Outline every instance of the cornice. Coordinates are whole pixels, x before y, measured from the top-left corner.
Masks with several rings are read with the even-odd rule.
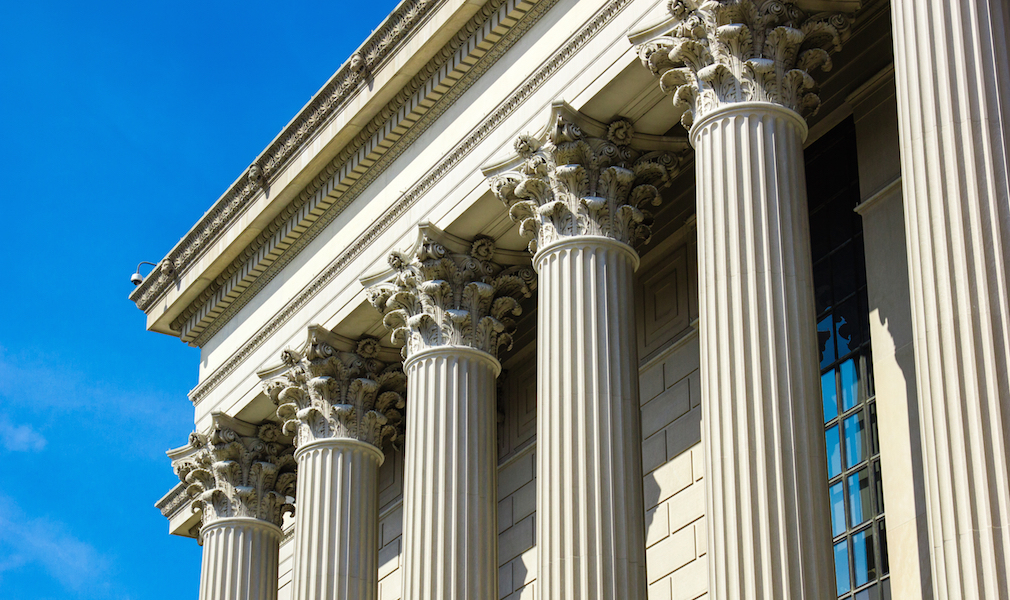
[[[263,279],[264,271],[284,255],[290,255],[289,246],[296,244],[304,234],[301,230],[311,226],[319,214],[329,210],[335,217],[397,157],[477,78],[469,74],[475,69],[464,62],[461,48],[495,16],[501,21],[502,11],[512,12],[520,5],[527,4],[526,0],[490,0],[460,30],[360,132],[327,164],[283,211],[273,219],[247,248],[173,320],[172,329],[180,331],[183,341],[202,347],[272,276]],[[431,85],[433,76],[440,73],[443,81],[448,78],[446,69],[453,60],[457,63],[456,70],[463,70],[460,80],[443,93],[437,91],[438,86]],[[405,126],[404,121],[417,111],[417,121]],[[423,100],[433,100],[436,106],[425,109]],[[291,258],[283,258],[280,263],[286,264]],[[358,176],[356,180],[349,178],[352,173]],[[406,127],[402,135],[395,132]],[[384,148],[391,141],[393,147]]]
[[[134,291],[130,296],[141,310],[147,311],[169,288],[174,274],[186,270],[244,211],[259,191],[317,131],[335,115],[358,90],[367,85],[370,74],[409,37],[444,0],[404,0],[365,41],[250,166]]]
[[[186,493],[186,484],[179,482],[164,496],[154,505],[161,513],[165,517],[170,519],[186,506],[190,504],[191,499]]]
[[[611,0],[574,34],[520,86],[502,102],[437,164],[406,192],[402,195],[365,231],[277,313],[219,367],[189,393],[189,397],[194,404],[201,401],[257,349],[335,278],[380,235],[404,214],[460,160],[492,132],[581,48],[624,9],[633,0]],[[509,43],[497,45],[468,72],[468,82],[456,93],[461,94],[533,25],[557,0],[544,0],[531,10],[526,19],[508,32]],[[330,209],[285,252],[288,261],[340,212]],[[451,101],[424,115],[432,121],[451,105]],[[273,275],[264,274],[256,282],[265,285]],[[350,188],[345,196],[352,194]]]

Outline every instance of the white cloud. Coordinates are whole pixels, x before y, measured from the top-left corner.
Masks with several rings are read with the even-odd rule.
[[[48,441],[30,425],[14,425],[4,416],[0,416],[0,446],[11,452],[37,452],[43,450]],[[2,564],[0,564],[0,570],[2,570]]]
[[[69,533],[65,524],[43,518],[31,518],[10,498],[0,494],[0,548],[6,556],[0,566],[0,579],[5,570],[38,566],[68,589],[80,591],[104,582],[109,561],[92,546]]]

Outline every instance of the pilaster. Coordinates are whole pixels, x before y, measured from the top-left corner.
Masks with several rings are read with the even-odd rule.
[[[805,119],[819,108],[814,69],[830,70],[830,52],[839,49],[849,23],[842,14],[808,14],[790,0],[675,0],[669,4],[673,23],[667,33],[640,46],[641,61],[659,78],[660,85],[684,111],[683,121],[696,151],[703,435],[706,455],[707,518],[710,554],[710,592],[716,598],[834,598],[835,591],[830,546],[823,426],[819,402],[819,380],[803,147],[807,131]]]
[[[1010,262],[1010,65],[1007,32],[1010,28],[1010,7],[1002,0],[892,0],[902,180],[912,306],[913,333],[925,483],[934,594],[938,598],[1010,598],[1010,413],[1007,402],[1010,395],[1010,286],[1007,279]]]
[[[498,594],[497,533],[497,413],[495,380],[501,368],[496,356],[500,347],[511,347],[512,317],[521,314],[519,301],[529,296],[534,274],[529,267],[504,267],[495,261],[496,249],[493,239],[482,237],[468,243],[424,223],[413,249],[391,254],[392,280],[369,288],[370,301],[382,314],[395,342],[402,343],[411,412],[405,443],[403,598],[438,598],[468,600],[497,600]]]

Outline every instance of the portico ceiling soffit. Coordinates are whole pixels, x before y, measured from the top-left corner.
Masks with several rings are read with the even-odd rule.
[[[506,34],[518,28],[524,31],[556,0],[489,0],[483,4],[458,0],[416,0],[402,4],[339,71],[309,104],[130,296],[148,315],[148,329],[178,336],[196,346],[209,338],[203,331],[281,255],[334,204],[338,214],[362,188],[370,182],[473,82],[465,77],[483,63],[493,62],[515,41]],[[292,163],[292,158],[313,151],[309,145],[346,108],[343,125],[323,151],[311,157],[304,172],[274,181]],[[391,58],[406,46],[418,26],[437,17],[442,27],[424,43],[429,60],[420,52],[398,61]],[[387,88],[382,95],[370,90],[366,106],[350,108],[349,100],[377,85],[384,68],[388,71],[381,79]],[[228,248],[213,255],[225,240]],[[239,232],[240,216],[248,222]],[[447,17],[444,10],[456,11]]]
[[[550,134],[560,121],[573,124],[580,129],[582,133],[591,138],[608,138],[612,124],[599,121],[577,110],[564,100],[560,99],[551,103],[540,121],[543,125],[536,132],[524,134],[523,139],[532,140],[540,144],[546,143]],[[663,150],[678,153],[690,150],[690,142],[686,136],[663,136],[640,133],[632,129],[628,145],[642,151],[652,151]],[[517,147],[511,147],[496,158],[481,166],[481,171],[485,177],[490,178],[505,172],[513,171],[520,167],[526,159]],[[627,121],[620,117],[614,120]]]
[[[300,346],[287,349],[297,356],[304,356],[308,354],[312,346],[321,342],[337,351],[360,353],[361,340],[355,340],[335,333],[321,325],[311,325],[306,328],[306,340]],[[397,362],[401,360],[399,347],[380,344],[374,346],[374,358],[388,364]],[[281,361],[277,364],[255,372],[261,382],[269,382],[283,375],[292,368],[289,363]]]
[[[470,252],[473,242],[447,232],[427,221],[421,221],[417,227],[417,237],[410,248],[396,252],[395,255],[412,256],[418,255],[425,244],[432,241],[438,243],[450,253],[463,254]],[[530,264],[530,256],[525,252],[494,247],[493,254],[486,258],[502,266],[521,266]],[[362,276],[359,280],[364,289],[368,289],[382,283],[392,281],[399,271],[394,265],[390,264],[374,272]],[[530,280],[531,289],[535,289],[535,280]]]

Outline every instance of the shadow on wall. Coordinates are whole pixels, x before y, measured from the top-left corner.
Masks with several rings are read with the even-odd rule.
[[[644,494],[646,513],[647,577],[651,592],[666,598],[671,592],[702,593],[707,589],[707,569],[697,558],[706,553],[705,500],[702,466],[699,349],[697,333],[691,332],[677,344],[677,349],[641,373]],[[690,585],[690,591],[670,588]]]

